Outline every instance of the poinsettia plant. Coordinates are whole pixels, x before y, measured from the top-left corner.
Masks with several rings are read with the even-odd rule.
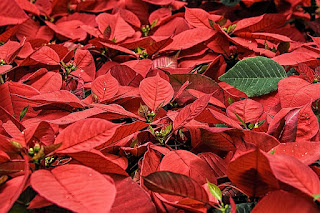
[[[0,8],[0,212],[241,212],[319,212],[320,200],[320,134],[319,130],[320,110],[319,102],[320,96],[320,34],[319,1],[299,0],[234,0],[199,1],[161,0],[110,1],[42,0],[1,0]]]

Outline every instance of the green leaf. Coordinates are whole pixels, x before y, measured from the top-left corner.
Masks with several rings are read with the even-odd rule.
[[[248,126],[249,129],[252,130],[254,128],[255,124],[256,123],[250,123]]]
[[[209,23],[211,27],[211,28],[215,30],[215,27],[214,26],[215,22],[213,20],[209,19],[208,18]]]
[[[228,126],[222,123],[218,123],[214,124],[215,126],[215,127],[228,128]]]
[[[241,0],[221,0],[221,3],[227,6],[233,7],[234,6],[238,4]]]
[[[24,205],[16,202],[15,204],[14,202],[14,204],[10,210],[9,213],[31,213],[32,211],[33,210],[29,210],[28,211],[27,206]]]
[[[320,194],[315,194],[313,195],[312,195],[314,199],[314,201],[315,201],[320,198]]]
[[[155,135],[155,132],[151,125],[149,125],[150,133],[151,131],[152,135]]]
[[[278,52],[279,50],[281,54],[284,53],[288,52],[288,51],[290,47],[290,42],[287,42],[281,41],[277,48]]]
[[[20,143],[13,140],[10,140],[10,143],[17,149],[22,149],[23,147]]]
[[[234,100],[230,97],[228,97],[228,103],[230,106],[233,102],[234,104]]]
[[[275,153],[276,149],[275,148],[273,149],[268,153],[271,154],[273,155]]]
[[[219,80],[227,83],[233,86],[243,92],[247,94],[248,97],[252,97],[267,94],[274,91],[278,88],[278,82],[282,79],[288,77],[283,67],[279,64],[271,59],[264,57],[258,56],[241,60],[233,67],[226,73],[220,76]]]
[[[170,125],[166,126],[165,131],[165,135],[167,135],[171,132],[172,128],[172,124],[168,124]]]
[[[222,195],[221,191],[219,187],[212,183],[211,183],[207,180],[209,190],[212,195],[220,201],[222,200]]]
[[[109,24],[105,29],[103,33],[103,35],[105,39],[109,39],[111,35],[111,28]]]
[[[227,19],[225,18],[220,19],[218,22],[217,20],[217,24],[220,26],[224,26],[227,22]]]
[[[154,28],[158,21],[158,19],[157,19],[153,21],[150,27],[150,29]]]
[[[232,33],[235,29],[237,25],[235,24],[231,25],[229,25],[227,29],[227,34],[228,34]]]
[[[20,113],[20,121],[21,121],[27,112],[29,107],[29,105],[25,107],[24,107]]]
[[[254,207],[256,203],[257,202],[252,202],[248,203],[244,203],[236,204],[236,213],[250,213]],[[231,206],[229,205],[225,212],[226,213],[230,213],[231,211]],[[222,212],[218,209],[215,209],[211,212],[216,213],[220,213]]]
[[[242,125],[246,127],[246,124],[244,122],[236,112],[235,115],[242,124]]]
[[[316,161],[311,165],[315,166],[320,167],[320,161],[318,160]]]
[[[258,122],[258,127],[262,125],[265,121],[265,119]]]

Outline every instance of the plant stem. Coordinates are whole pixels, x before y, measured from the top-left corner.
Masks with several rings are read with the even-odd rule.
[[[2,75],[0,75],[0,83],[3,84],[5,83],[3,79]]]

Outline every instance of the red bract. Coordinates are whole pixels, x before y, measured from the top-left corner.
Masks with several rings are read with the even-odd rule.
[[[100,145],[106,141],[111,138],[118,125],[102,119],[91,118],[91,119],[82,120],[75,122],[77,123],[72,124],[63,130],[55,140],[55,144],[63,143],[57,151],[61,153],[72,153],[82,151],[87,151],[91,149]]]
[[[1,203],[2,201],[4,205],[2,205],[0,210],[3,212],[7,212],[11,207],[17,198],[23,190],[25,183],[25,177],[23,176],[19,176],[7,182],[1,186],[1,191],[2,195],[0,197]]]
[[[29,172],[27,158],[26,155],[22,161],[23,165],[20,171],[23,172],[22,175],[16,177],[6,182],[5,183],[6,177],[5,179],[1,178],[1,188],[0,186],[1,192],[0,199],[3,204],[5,204],[0,207],[1,212],[5,212],[9,211],[11,207],[18,198],[19,196],[23,191],[29,179]],[[12,168],[10,169],[14,169],[16,168]],[[7,170],[7,171],[11,172],[8,170]]]
[[[62,78],[60,74],[55,72],[51,72],[44,68],[41,68],[26,79],[25,78],[24,83],[33,87],[38,90],[39,90],[40,93],[44,93],[56,91],[60,90],[60,89],[62,85]]]
[[[155,212],[156,210],[155,206],[152,201],[148,193],[144,190],[136,183],[129,177],[125,178],[121,177],[122,178],[112,176],[110,177],[114,177],[114,179],[117,191],[115,202],[113,203],[111,211],[114,212],[119,212],[119,213],[123,212],[130,211],[134,209],[139,212]],[[132,197],[136,197],[133,200]]]
[[[299,0],[239,0],[235,1],[153,0],[86,0],[0,0],[0,212],[26,211],[53,212],[67,211],[80,212],[208,212],[220,211],[225,212],[318,212],[320,192],[320,134],[319,130],[320,70],[320,20],[315,1]]]
[[[174,91],[172,87],[169,82],[160,77],[159,73],[154,77],[150,77],[143,80],[140,84],[139,89],[141,97],[145,104],[153,111],[154,111],[159,107],[164,106],[169,103],[173,96]]]
[[[0,85],[0,92],[1,96],[0,101],[0,106],[9,113],[13,116],[18,119],[23,108],[29,105],[34,106],[35,106],[35,103],[31,103],[31,102],[19,96],[28,97],[33,97],[38,95],[39,93],[37,90],[27,85],[14,82],[7,82],[4,84]],[[33,117],[37,114],[34,110],[30,110],[27,114],[34,114],[29,116]]]
[[[103,37],[106,39],[114,40],[116,42],[120,42],[124,40],[128,37],[129,37],[133,36],[135,32],[131,26],[123,20],[119,13],[114,15],[112,15],[105,13],[101,13],[103,14],[98,15],[96,19],[97,23],[98,23],[99,29]]]
[[[127,176],[127,174],[124,170],[124,169],[110,159],[100,153],[101,152],[95,151],[90,151],[92,152],[86,151],[81,151],[83,152],[79,152],[70,154],[71,157],[77,161],[88,167],[90,167],[95,170],[103,174],[106,173],[111,173],[123,175]],[[124,166],[127,167],[127,165]]]
[[[87,167],[76,165],[65,165],[49,171],[40,170],[32,174],[30,181],[31,186],[43,197],[48,200],[62,207],[65,207],[71,210],[79,212],[85,212],[108,211],[110,210],[116,195],[116,188],[112,182],[96,171]],[[95,188],[92,186],[98,183]],[[53,190],[59,193],[53,193]],[[100,196],[100,200],[96,198]],[[45,180],[41,179],[45,177]],[[107,198],[107,201],[104,199]]]
[[[159,171],[161,172],[156,172],[144,177],[144,184],[151,190],[159,193],[163,193],[185,197],[200,201],[204,203],[208,203],[209,202],[207,194],[200,184],[195,181],[195,180],[184,175],[176,174],[171,172],[165,171]],[[186,190],[188,189],[194,189],[192,190]]]
[[[285,155],[277,155],[268,157],[270,162],[271,169],[274,175],[278,180],[291,186],[310,196],[311,197],[316,194],[319,194],[320,190],[320,183],[317,175],[313,172],[311,168],[302,163],[302,162],[291,156]]]
[[[34,21],[33,19],[29,18],[28,20],[19,25],[19,29],[17,31],[16,35],[19,40],[22,40],[24,36],[25,38],[26,36],[26,40],[31,42],[34,46],[38,46],[40,44],[45,43],[49,41],[53,38],[54,34],[54,32],[48,27],[43,25],[41,26],[39,22]]]
[[[85,106],[84,105],[76,96],[69,92],[65,90],[58,90],[60,91],[56,91],[48,93],[38,95],[34,95],[28,99],[37,103],[44,104],[50,104],[54,103],[58,105],[60,104],[63,105],[67,105],[71,107],[79,108],[83,108]]]
[[[0,7],[1,9],[0,16],[2,20],[0,25],[3,26],[9,25],[20,24],[24,22],[24,21],[28,19],[28,17],[26,13],[24,11],[19,5],[16,1],[15,1],[6,0],[1,2]]]
[[[44,63],[48,65],[58,65],[60,61],[59,55],[51,48],[46,46],[45,46],[41,48],[32,55],[31,58],[32,59],[39,62]]]
[[[89,82],[94,80],[95,74],[95,67],[94,60],[92,56],[88,50],[85,50],[77,49],[75,53],[74,60],[75,65],[76,63],[76,69],[73,73],[72,71],[72,75],[82,78],[85,82]]]
[[[259,212],[266,213],[287,211],[288,210],[293,213],[300,213],[304,212],[309,213],[314,212],[318,212],[318,209],[316,205],[309,199],[302,198],[292,193],[291,193],[284,191],[280,190],[278,191],[274,191],[266,195],[257,205],[253,210],[252,212],[255,213]]]
[[[163,51],[166,50],[175,50],[186,49],[198,44],[209,39],[209,38],[215,34],[215,31],[211,30],[213,29],[201,28],[195,28],[193,29],[187,30],[173,37],[173,42],[164,49]]]
[[[211,182],[216,183],[216,180],[214,174],[211,169],[206,162],[197,156],[189,152],[182,150],[178,150],[176,151],[172,151],[165,155],[162,160],[159,166],[159,170],[162,171],[169,171],[178,173],[186,175],[192,178],[202,185],[202,184],[206,183],[206,178]],[[176,162],[175,164],[171,164],[170,162]]]
[[[185,10],[186,10],[185,14],[185,18],[192,26],[197,27],[206,27],[211,28],[209,19],[216,22],[223,18],[222,16],[212,15],[211,15],[207,12],[201,9],[191,8],[187,8],[186,6]]]
[[[197,116],[204,110],[208,103],[211,96],[211,94],[206,94],[208,95],[204,95],[195,101],[193,103],[188,105],[180,111],[177,115],[174,120],[173,127],[175,130],[183,126],[189,122]]]
[[[275,154],[285,154],[293,156],[298,159],[302,162],[308,165],[314,162],[318,159],[319,159],[320,153],[319,148],[320,150],[320,144],[316,142],[300,141],[295,141],[297,142],[280,143],[278,146],[274,147]]]
[[[320,96],[316,91],[318,91],[320,87],[320,84],[312,84],[302,79],[298,78],[287,78],[279,82],[279,95],[281,106],[282,108],[293,107],[299,107],[313,101],[317,100]]]
[[[97,102],[101,102],[105,100],[107,100],[111,98],[118,92],[119,84],[117,80],[110,74],[112,73],[110,73],[97,77],[93,83],[92,81],[92,88],[91,86],[93,96],[96,101]]]
[[[250,196],[261,196],[270,191],[279,188],[279,184],[274,176],[270,167],[270,163],[265,153],[257,149],[246,153],[242,155],[230,162],[228,167],[227,174],[231,181],[239,187],[245,193]]]
[[[244,99],[246,100],[236,102],[231,105],[227,108],[227,113],[228,117],[235,119],[233,120],[238,120],[237,116],[238,116],[242,119],[244,123],[256,122],[261,116],[263,112],[263,105],[250,99]],[[238,123],[241,123],[239,120]]]

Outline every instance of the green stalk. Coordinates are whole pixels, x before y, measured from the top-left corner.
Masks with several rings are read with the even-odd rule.
[[[3,79],[2,75],[0,75],[0,83],[3,84],[5,83]]]

